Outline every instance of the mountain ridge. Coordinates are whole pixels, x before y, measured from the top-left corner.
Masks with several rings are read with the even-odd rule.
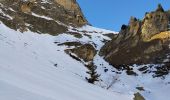
[[[104,57],[108,62],[114,66],[124,65],[143,64],[163,64],[165,59],[169,59],[167,58],[166,58],[170,48],[169,47],[170,42],[168,37],[170,36],[168,35],[160,36],[163,35],[161,32],[166,32],[163,34],[169,34],[169,24],[170,20],[169,11],[164,11],[161,5],[158,5],[158,7],[155,11],[148,13],[146,13],[144,19],[140,20],[132,16],[129,22],[129,25],[122,25],[121,31],[119,33],[117,37],[112,39],[112,41],[106,43],[102,48],[99,55],[104,56]]]

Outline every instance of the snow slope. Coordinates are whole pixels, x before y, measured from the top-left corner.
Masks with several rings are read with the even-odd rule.
[[[133,69],[137,74],[137,76],[130,76],[126,74],[126,71],[118,71],[113,67],[108,64],[104,59],[97,54],[94,58],[94,64],[97,65],[97,73],[101,75],[100,78],[101,81],[100,81],[95,84],[107,90],[118,93],[128,95],[132,95],[138,92],[147,100],[167,100],[168,95],[169,97],[170,89],[170,75],[168,75],[163,78],[159,77],[160,78],[154,78],[152,77],[153,73],[150,73],[144,74],[138,70],[144,66],[151,66],[149,65],[142,65],[138,66],[138,65],[131,66]],[[101,41],[108,40],[110,40],[110,38],[106,37],[105,34],[110,33],[115,33],[117,32],[112,32],[110,31],[97,28],[89,26],[84,26],[84,27],[76,29],[76,31],[71,29],[69,31],[73,32],[77,32],[82,34],[84,36],[81,38],[77,38],[70,34],[61,34],[58,36],[56,38],[55,42],[63,43],[66,42],[79,42],[83,44],[84,43],[89,43],[96,47],[96,50],[100,50],[100,48],[105,44]],[[142,87],[144,90],[141,91],[136,88],[138,87]],[[150,67],[150,71],[154,71],[155,70],[153,66],[151,69]],[[88,37],[84,34],[90,35],[92,37],[90,38]],[[68,48],[74,48],[72,47],[65,47]]]
[[[59,39],[64,40],[64,37],[56,38],[58,37],[47,35],[42,35],[34,33],[27,31],[29,32],[20,33],[19,31],[15,31],[6,27],[6,26],[1,23],[0,26],[0,100],[114,100],[132,100],[133,96],[128,94],[123,94],[106,90],[100,87],[87,83],[85,79],[87,69],[83,65],[83,64],[74,60],[70,57],[64,52],[65,46],[58,46],[53,43]]]
[[[87,70],[82,63],[75,60],[69,56],[63,51],[66,49],[74,48],[74,46],[69,47],[64,45],[61,46],[57,45],[66,42],[79,42],[83,44],[90,43],[99,51],[104,44],[103,40],[109,40],[111,39],[104,34],[113,33],[117,33],[114,32],[89,26],[84,26],[80,28],[75,28],[69,27],[69,32],[78,32],[83,36],[80,38],[74,37],[73,34],[64,33],[57,36],[52,36],[45,34],[39,34],[30,32],[30,31],[22,33],[13,30],[8,28],[3,24],[1,22],[0,27],[0,100],[113,100],[133,100],[133,94],[139,92],[147,100],[167,100],[170,92],[170,75],[167,75],[164,79],[158,78],[153,78],[152,73],[148,74],[143,74],[137,70],[143,66],[134,65],[133,69],[139,76],[130,76],[126,75],[126,72],[121,72],[121,74],[117,74],[118,71],[113,67],[108,64],[104,59],[97,54],[94,59],[94,64],[97,65],[97,73],[101,75],[100,78],[101,81],[97,82],[93,85],[86,82],[85,77],[88,76],[86,72]],[[137,90],[136,87],[143,87],[144,91]]]

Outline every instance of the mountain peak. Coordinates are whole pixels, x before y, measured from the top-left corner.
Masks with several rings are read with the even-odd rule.
[[[54,1],[61,5],[65,8],[69,10],[72,10],[73,11],[79,8],[77,3],[76,0],[56,0]]]
[[[156,11],[163,12],[164,12],[164,10],[161,4],[158,4]]]

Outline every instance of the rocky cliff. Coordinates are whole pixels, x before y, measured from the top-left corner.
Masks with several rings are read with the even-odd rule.
[[[79,27],[88,23],[84,16],[83,15],[79,6],[76,1],[77,0],[1,0],[0,3],[0,20],[6,25],[11,28],[16,30],[20,30],[22,32],[29,30],[40,33],[47,33],[53,35],[57,35],[55,34],[66,32],[68,28],[67,29],[68,26]]]
[[[158,5],[158,8],[154,11],[149,13],[147,12],[143,20],[138,19],[134,17],[131,17],[131,18],[128,25],[122,25],[121,29],[118,36],[105,44],[100,51],[100,56],[104,56],[105,60],[109,62],[112,65],[119,69],[123,67],[119,67],[123,65],[127,65],[140,64],[138,65],[145,64],[165,64],[170,63],[169,57],[170,49],[170,34],[169,30],[170,26],[169,27],[170,21],[170,15],[169,11],[164,11],[164,10],[161,5]]]

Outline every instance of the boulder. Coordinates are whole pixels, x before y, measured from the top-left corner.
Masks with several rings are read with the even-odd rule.
[[[134,96],[133,100],[145,100],[145,99],[139,92],[134,94],[135,98]]]

